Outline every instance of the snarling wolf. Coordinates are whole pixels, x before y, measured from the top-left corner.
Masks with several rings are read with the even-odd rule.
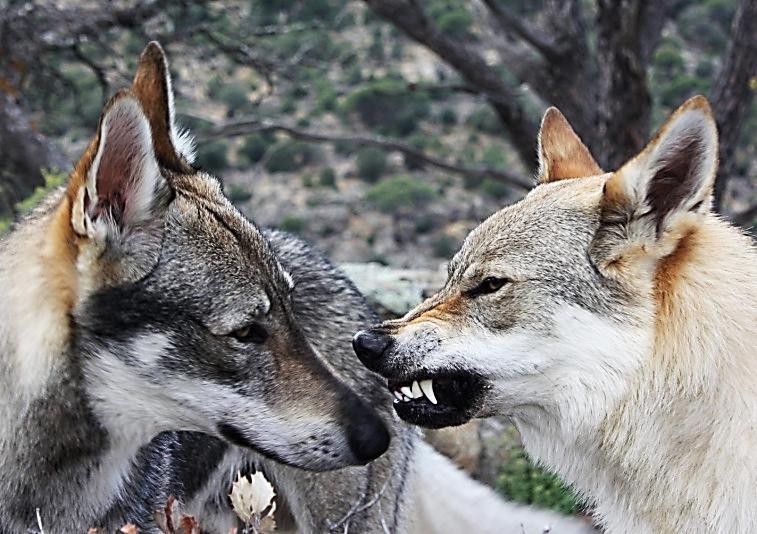
[[[529,531],[553,522],[573,528],[575,524],[507,505],[466,477],[422,443],[416,430],[393,417],[390,395],[379,387],[379,379],[354,360],[350,345],[351,333],[377,320],[356,289],[319,254],[288,234],[261,230],[241,216],[224,196],[216,179],[192,167],[191,139],[175,127],[169,71],[160,45],[152,42],[143,53],[132,87],[116,94],[105,106],[96,135],[64,187],[51,195],[0,244],[0,506],[0,532],[81,532],[97,526],[111,533],[129,521],[145,532],[158,531],[152,515],[174,495],[186,513],[197,516],[205,532],[227,532],[236,524],[227,495],[236,470],[262,469],[279,491],[279,509],[287,512],[298,532],[412,532],[418,524],[427,531],[443,531],[452,519],[469,528],[484,517],[490,530],[525,523]]]
[[[396,398],[395,410],[403,420],[427,427],[455,426],[472,418],[504,413],[516,423],[529,454],[564,477],[596,505],[596,519],[612,533],[752,532],[757,525],[757,454],[757,255],[751,240],[710,210],[717,161],[717,131],[709,105],[703,97],[691,98],[671,116],[644,150],[616,172],[603,172],[560,112],[552,107],[544,116],[539,137],[540,183],[523,200],[492,215],[471,233],[450,263],[445,287],[402,318],[358,333],[352,343],[364,365],[384,376]]]

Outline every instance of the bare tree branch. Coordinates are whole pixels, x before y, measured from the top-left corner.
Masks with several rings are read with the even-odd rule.
[[[485,167],[473,167],[454,164],[440,158],[428,154],[411,146],[398,141],[375,136],[367,136],[355,134],[328,134],[317,132],[301,130],[292,126],[260,119],[248,119],[232,122],[195,133],[196,142],[201,143],[216,139],[247,135],[260,132],[275,131],[283,133],[292,138],[309,142],[324,143],[339,143],[350,144],[354,146],[376,146],[388,151],[396,151],[419,162],[456,174],[479,178],[488,178],[503,182],[522,190],[530,190],[533,184],[528,181],[503,171]]]
[[[428,48],[457,71],[466,82],[480,89],[481,93],[485,95],[500,118],[508,134],[512,144],[527,169],[535,169],[535,144],[537,128],[536,122],[530,118],[518,102],[516,97],[494,68],[489,65],[478,51],[471,46],[439,31],[426,16],[418,1],[411,0],[363,0],[372,10],[389,21],[413,39]]]
[[[497,0],[482,0],[495,20],[505,31],[514,33],[547,58],[555,58],[559,55],[552,41],[544,33],[528,24],[524,18],[512,12]]]
[[[711,99],[719,131],[720,161],[718,175],[715,186],[715,209],[720,211],[729,178],[734,174],[734,154],[743,122],[753,101],[755,89],[750,86],[750,82],[757,74],[757,0],[741,0],[733,19],[728,52],[720,74],[711,94]]]

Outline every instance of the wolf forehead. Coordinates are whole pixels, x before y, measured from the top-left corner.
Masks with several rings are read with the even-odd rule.
[[[273,293],[288,293],[293,287],[292,277],[280,264],[270,244],[258,228],[241,214],[224,196],[216,179],[202,172],[191,176],[166,176],[176,195],[169,210],[162,262],[167,270],[171,271],[175,284],[194,293],[201,287],[208,299],[221,313],[225,309],[235,309],[244,304],[251,314],[265,314],[270,307]]]
[[[459,282],[463,277],[471,275],[484,275],[489,264],[499,263],[514,270],[513,275],[522,270],[532,273],[552,269],[567,263],[566,258],[584,254],[599,223],[601,191],[608,174],[544,184],[534,190],[518,203],[494,213],[470,233],[448,267],[450,281]]]

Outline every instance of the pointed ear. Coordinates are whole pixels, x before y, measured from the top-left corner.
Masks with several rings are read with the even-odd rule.
[[[572,128],[562,113],[556,107],[551,107],[544,113],[538,138],[539,174],[539,183],[543,183],[566,179],[598,175],[603,172],[579,137]]]
[[[127,234],[133,229],[142,226],[154,218],[156,211],[165,204],[170,191],[162,176],[155,156],[149,123],[138,101],[128,91],[122,91],[114,96],[106,106],[101,117],[98,134],[90,149],[76,168],[81,178],[78,189],[74,192],[71,219],[74,231],[81,236],[92,238],[104,238]]]
[[[192,172],[190,166],[194,158],[194,141],[188,133],[177,128],[174,118],[174,98],[167,61],[162,48],[156,41],[149,43],[141,55],[131,90],[139,100],[149,121],[156,157],[162,166],[180,172]]]
[[[655,245],[661,245],[660,254],[670,253],[680,238],[711,208],[711,197],[717,166],[718,151],[717,128],[709,103],[703,96],[694,96],[677,109],[642,152],[610,177],[605,184],[601,203],[602,221],[594,243],[595,250],[616,250],[605,260],[617,259],[624,247],[632,241],[648,252],[655,249]]]

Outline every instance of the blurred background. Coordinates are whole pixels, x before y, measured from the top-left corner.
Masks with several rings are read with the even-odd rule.
[[[96,129],[101,107],[111,94],[130,83],[139,54],[149,40],[159,39],[170,57],[179,122],[196,134],[199,167],[219,176],[231,201],[260,225],[275,226],[300,235],[341,264],[386,316],[400,314],[444,281],[443,267],[468,232],[487,215],[523,196],[533,183],[537,129],[541,115],[548,105],[559,106],[603,167],[612,171],[638,152],[664,118],[690,95],[706,94],[714,107],[721,138],[720,169],[716,185],[714,209],[751,232],[757,217],[757,112],[753,101],[757,85],[757,0],[347,0],[163,1],[0,0],[0,229],[6,229],[49,190],[62,182]],[[508,497],[573,512],[581,507],[555,478],[530,465],[517,445],[517,435],[502,421],[492,420],[430,437],[473,475],[499,488]]]

